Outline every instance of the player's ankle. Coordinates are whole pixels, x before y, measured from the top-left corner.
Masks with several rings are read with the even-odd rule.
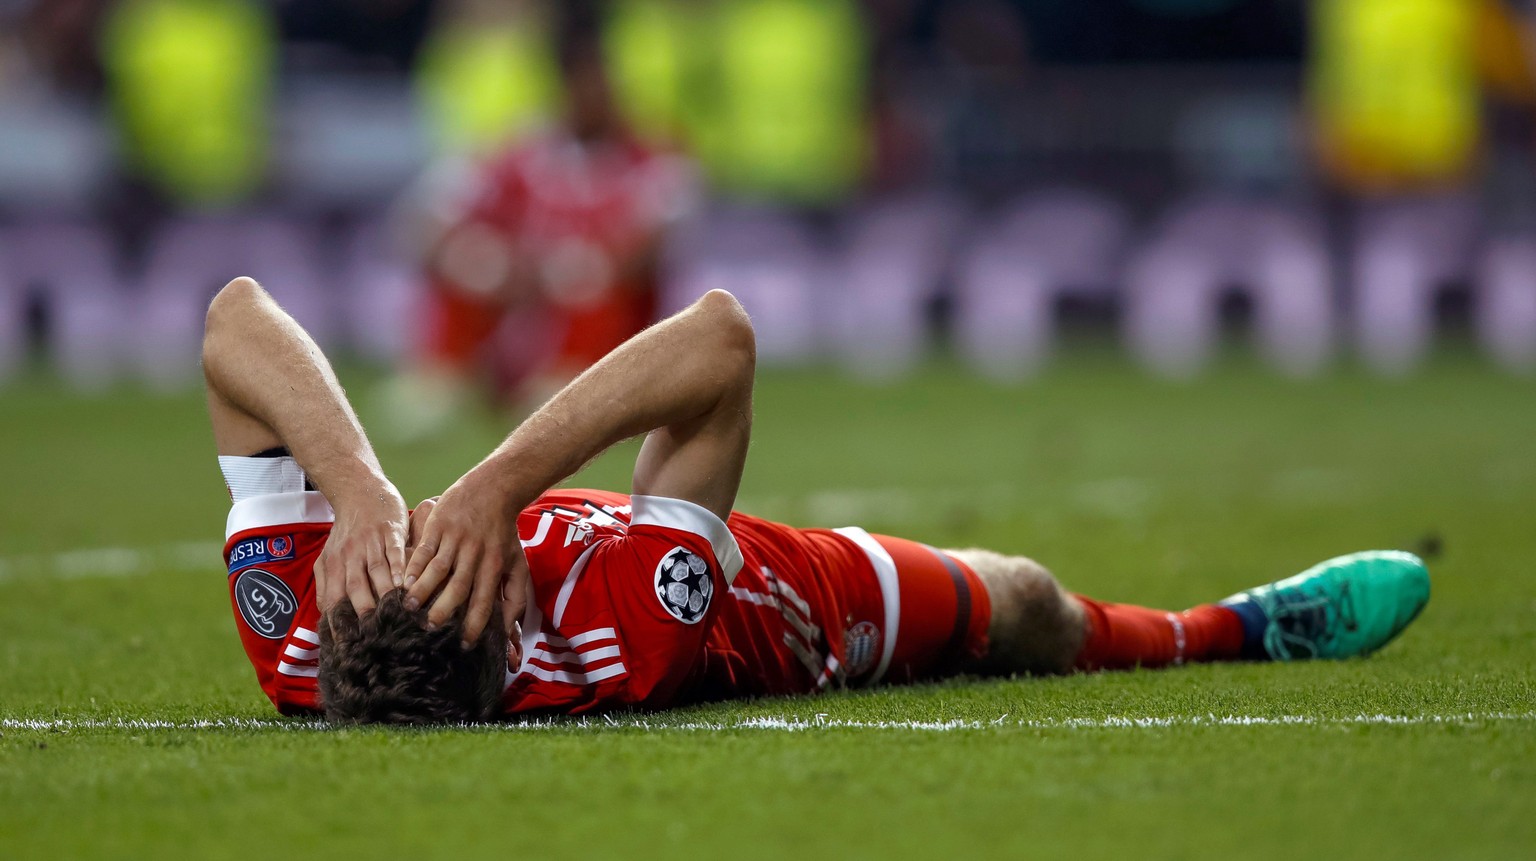
[[[1264,638],[1269,622],[1268,616],[1255,601],[1227,599],[1216,606],[1235,615],[1241,623],[1243,631],[1241,650],[1238,657],[1243,660],[1269,660],[1270,656],[1264,647]]]

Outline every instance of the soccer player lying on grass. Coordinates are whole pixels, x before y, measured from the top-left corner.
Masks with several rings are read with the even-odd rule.
[[[560,392],[442,495],[410,511],[384,474],[324,355],[255,282],[242,277],[225,286],[209,308],[204,354],[210,413],[225,480],[233,498],[224,550],[237,628],[264,691],[282,713],[322,712],[335,722],[463,722],[527,712],[575,713],[624,707],[658,708],[725,697],[790,694],[973,673],[1054,673],[1238,659],[1342,658],[1366,654],[1386,644],[1421,611],[1429,595],[1428,574],[1417,556],[1401,552],[1366,552],[1327,561],[1297,576],[1178,613],[1100,602],[1065,592],[1035,561],[981,550],[945,550],[857,529],[795,529],[731,511],[747,454],[754,373],[754,330],[735,298],[718,290],[627,342]],[[633,474],[633,494],[552,488],[616,442],[646,433]]]

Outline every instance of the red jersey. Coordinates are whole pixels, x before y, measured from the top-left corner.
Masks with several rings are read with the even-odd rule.
[[[538,135],[484,164],[476,173],[470,195],[460,204],[459,225],[487,227],[522,253],[535,255],[546,300],[557,306],[576,308],[595,302],[614,289],[633,289],[630,279],[651,274],[632,265],[637,255],[647,254],[663,227],[678,217],[691,198],[691,172],[685,159],[656,152],[634,140],[624,139],[588,145],[562,135]]]
[[[825,530],[801,530],[734,513],[728,526],[704,509],[685,501],[584,490],[549,492],[521,515],[519,526],[536,593],[522,622],[523,661],[506,694],[508,712],[548,708],[571,713],[615,705],[660,706],[730,696],[806,692],[845,681],[842,619],[852,604],[881,606],[878,581],[868,558],[853,541]]]
[[[532,594],[521,624],[521,653],[510,651],[503,703],[507,714],[549,711],[569,714],[631,706],[650,709],[731,696],[803,693],[834,686],[918,677],[964,656],[978,657],[984,652],[989,605],[978,580],[945,554],[902,539],[875,538],[859,530],[798,529],[737,513],[726,523],[701,506],[681,500],[588,490],[557,490],[545,494],[519,517],[518,529],[530,570]],[[330,530],[331,510],[318,492],[292,490],[238,499],[230,515],[225,551],[231,600],[240,635],[264,692],[284,714],[318,711],[318,616],[312,571]],[[223,458],[227,478],[243,462],[271,472],[279,467],[250,458]]]
[[[693,197],[693,171],[685,158],[660,153],[628,139],[590,145],[553,134],[536,136],[474,170],[468,178],[454,181],[466,191],[453,193],[444,216],[452,222],[443,242],[471,259],[486,252],[486,241],[503,245],[510,259],[522,259],[537,270],[533,281],[518,280],[512,287],[523,292],[536,285],[538,294],[503,295],[497,283],[475,283],[485,272],[497,269],[483,260],[463,272],[454,263],[432,278],[433,288],[425,298],[422,348],[432,362],[468,369],[488,359],[503,388],[514,389],[524,377],[552,366],[560,374],[575,375],[653,321],[655,295],[653,255],[662,231],[688,207]],[[509,322],[522,325],[513,332],[497,335]],[[465,252],[459,240],[468,237],[475,252]]]

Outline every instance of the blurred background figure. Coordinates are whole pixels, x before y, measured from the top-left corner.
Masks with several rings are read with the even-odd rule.
[[[994,0],[971,0],[946,5],[936,21],[941,76],[954,96],[944,101],[942,133],[948,162],[945,174],[991,212],[985,222],[975,228],[956,265],[953,301],[954,334],[960,354],[982,373],[1001,381],[1023,380],[1041,371],[1053,348],[1059,306],[1069,302],[1096,306],[1112,299],[1131,224],[1126,208],[1079,175],[1040,169],[1040,157],[1029,144],[1051,122],[1032,95],[1043,83],[1032,35],[1017,5]]]
[[[851,0],[721,0],[717,3],[673,3],[677,19],[689,8],[703,14],[691,24],[696,41],[678,84],[684,88],[676,104],[687,106],[675,121],[696,153],[715,193],[709,212],[692,223],[671,250],[671,278],[663,302],[664,312],[681,308],[711,288],[729,289],[741,299],[758,325],[760,354],[770,361],[796,361],[819,353],[830,334],[843,280],[834,256],[844,206],[863,178],[868,152],[865,30],[859,6]]]
[[[1490,112],[1513,104],[1529,109],[1533,90],[1529,24],[1516,17],[1517,5],[1495,0],[1317,0],[1312,7],[1313,44],[1309,86],[1319,164],[1340,198],[1356,312],[1355,327],[1365,361],[1384,373],[1405,374],[1422,356],[1434,331],[1435,299],[1448,285],[1468,286],[1483,231],[1513,227],[1489,223],[1490,211],[1482,206],[1482,185],[1491,161],[1498,165],[1491,138],[1497,131]],[[1495,260],[1473,291],[1484,335],[1506,363],[1530,367],[1536,346],[1536,320],[1529,285],[1515,285],[1501,260],[1513,252],[1490,247]]]
[[[0,294],[0,382],[20,368],[35,337],[38,303],[30,297],[45,293],[51,296],[54,364],[70,383],[93,391],[113,382],[125,343],[116,328],[122,307],[109,233],[91,218],[93,196],[111,164],[111,141],[99,131],[98,106],[105,80],[96,37],[109,4],[92,0],[63,0],[52,3],[10,3],[0,7],[0,189]]]
[[[896,379],[944,348],[987,377],[1016,384],[1044,370],[1064,339],[1109,338],[1154,375],[1189,379],[1241,342],[1280,374],[1310,378],[1357,357],[1382,374],[1409,374],[1445,335],[1469,332],[1506,371],[1536,373],[1536,12],[1522,0],[686,0],[0,0],[0,381],[38,360],[90,392],[129,381],[170,392],[195,382],[200,319],[210,294],[234,273],[254,272],[325,346],[402,370],[380,402],[402,437],[426,436],[483,394],[512,407],[533,402],[634,329],[718,286],[736,293],[754,316],[763,363],[828,362],[868,380]]]
[[[276,43],[275,21],[255,0],[123,0],[104,21],[102,52],[111,106],[120,136],[121,162],[128,176],[154,193],[190,207],[219,207],[247,198],[265,178]]]
[[[124,0],[108,11],[100,35],[108,107],[117,127],[118,169],[106,203],[114,235],[131,249],[145,249],[142,257],[127,262],[144,274],[144,289],[126,299],[136,305],[143,339],[132,354],[144,376],[163,388],[174,388],[194,379],[201,318],[211,284],[230,266],[250,267],[273,260],[287,285],[282,293],[305,317],[319,323],[305,308],[318,287],[314,274],[291,262],[299,246],[282,224],[267,219],[248,223],[237,211],[263,191],[269,179],[269,154],[278,44],[277,23],[266,6],[253,0]]]
[[[654,319],[659,247],[665,232],[689,207],[691,173],[684,160],[638,138],[621,112],[612,87],[597,8],[587,3],[563,3],[550,12],[558,96],[554,121],[537,127],[524,114],[539,103],[518,88],[476,90],[471,79],[454,111],[445,111],[444,129],[475,133],[459,141],[472,157],[440,168],[431,178],[417,223],[429,291],[419,319],[420,349],[385,394],[388,424],[402,438],[416,438],[441,429],[483,385],[517,409],[535,405]],[[494,22],[475,28],[483,7],[467,3],[447,31],[476,40],[496,31]],[[466,77],[509,72],[538,63],[533,55],[507,64],[508,56],[490,51],[486,68],[461,70]],[[497,136],[513,139],[498,151],[488,142]],[[536,10],[523,9],[523,24],[534,24]],[[487,157],[472,156],[480,147],[492,150]],[[503,47],[525,47],[519,38]]]

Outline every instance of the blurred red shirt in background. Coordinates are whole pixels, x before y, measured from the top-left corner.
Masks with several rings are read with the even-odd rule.
[[[471,170],[468,187],[428,263],[430,291],[424,322],[424,359],[430,364],[468,374],[487,364],[503,394],[513,393],[541,377],[555,385],[569,379],[647,325],[654,316],[657,248],[667,225],[687,207],[692,171],[686,159],[653,149],[626,135],[589,143],[558,133],[537,134]]]

